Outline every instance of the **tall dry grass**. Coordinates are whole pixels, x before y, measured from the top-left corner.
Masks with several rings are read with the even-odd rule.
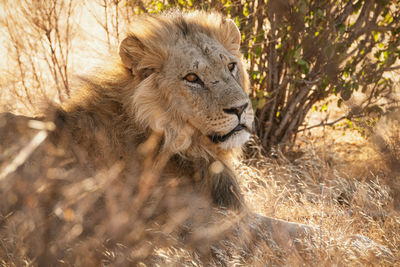
[[[136,176],[127,166],[120,165],[106,166],[101,170],[88,170],[84,158],[63,150],[61,144],[56,145],[36,136],[44,132],[51,138],[52,125],[12,115],[2,115],[0,122],[1,157],[0,161],[1,231],[0,262],[5,266],[40,266],[50,264],[59,264],[85,266],[142,264],[165,266],[241,265],[246,266],[282,265],[345,266],[373,265],[394,266],[400,257],[399,244],[400,216],[394,205],[392,189],[387,182],[396,177],[385,167],[377,169],[360,162],[358,167],[368,168],[368,177],[358,176],[355,170],[351,175],[346,171],[348,167],[340,153],[318,142],[308,141],[301,150],[289,157],[277,151],[270,157],[266,157],[255,139],[248,145],[245,158],[235,163],[245,197],[251,208],[261,214],[310,225],[317,229],[316,235],[310,244],[306,243],[300,251],[283,251],[268,239],[268,233],[260,240],[246,242],[246,228],[237,227],[233,214],[221,211],[210,212],[206,204],[189,188],[178,188],[176,182],[138,184],[139,176],[146,180],[157,179],[151,172]],[[182,225],[190,225],[188,239],[181,239],[176,234],[186,230]],[[18,163],[22,164],[4,175],[5,170]],[[247,224],[237,217],[237,225]],[[17,161],[25,154],[26,162]],[[226,230],[233,227],[234,231],[227,235]],[[71,149],[79,154],[79,146]],[[211,249],[211,258],[206,252]],[[336,143],[336,147],[347,144]]]
[[[400,262],[400,233],[399,138],[398,117],[394,115],[381,123],[375,132],[373,145],[356,135],[355,131],[335,131],[317,128],[302,135],[291,153],[285,154],[278,150],[266,153],[254,139],[247,147],[244,158],[235,164],[246,200],[254,211],[269,216],[310,225],[318,230],[312,244],[306,244],[301,252],[282,251],[266,238],[256,242],[243,240],[246,235],[245,231],[230,222],[234,215],[227,212],[199,213],[199,209],[207,210],[207,205],[188,188],[177,189],[174,181],[164,184],[159,182],[153,172],[139,174],[132,171],[135,166],[111,165],[95,171],[86,168],[84,152],[75,146],[73,155],[50,142],[53,125],[7,114],[0,117],[0,266],[28,266],[65,265],[86,266],[143,264],[165,266],[183,266],[223,265],[254,266],[276,265],[349,266],[372,265],[392,266]],[[73,92],[73,75],[82,75],[102,54],[115,53],[124,26],[136,12],[143,12],[140,1],[96,0],[83,2],[71,0],[39,1],[32,0],[14,1],[2,0],[0,30],[2,34],[0,52],[7,57],[1,65],[0,94],[1,109],[29,115],[41,113],[40,107],[50,99],[59,102],[66,101]],[[189,240],[180,240],[176,235],[187,222],[198,227]],[[233,228],[237,229],[227,237],[224,230]],[[223,222],[229,218],[216,229],[212,228],[213,222]],[[151,157],[151,143],[146,151]],[[237,217],[235,223],[240,224],[242,219]],[[211,246],[212,256],[206,255]],[[213,234],[204,239],[204,233]]]

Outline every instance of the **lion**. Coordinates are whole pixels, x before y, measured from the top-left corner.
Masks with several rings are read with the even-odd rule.
[[[79,158],[89,158],[85,161],[89,169],[110,168],[121,161],[140,180],[139,186],[148,188],[159,181],[184,180],[185,186],[208,201],[213,208],[231,211],[238,215],[241,221],[259,225],[252,235],[256,236],[263,231],[267,231],[274,242],[283,248],[292,249],[297,239],[313,232],[311,227],[258,215],[249,210],[242,195],[232,162],[240,153],[240,149],[250,139],[255,115],[248,94],[250,85],[243,57],[240,52],[241,34],[235,22],[219,14],[198,11],[191,13],[172,12],[159,15],[144,15],[136,17],[119,47],[119,57],[108,62],[89,78],[83,78],[83,84],[64,105],[50,107],[52,116],[45,118],[54,122],[56,129],[49,136],[54,144],[62,144],[61,140],[69,138],[79,150],[75,155]],[[146,199],[148,195],[140,195],[141,200]]]
[[[136,19],[119,48],[120,61],[111,66],[112,71],[105,74],[95,75],[67,103],[57,110],[56,124],[61,128],[71,132],[75,140],[89,151],[103,147],[101,151],[94,150],[95,158],[112,156],[116,160],[122,158],[129,158],[136,154],[139,146],[154,133],[161,136],[159,154],[169,154],[196,165],[196,171],[202,173],[200,180],[209,187],[205,191],[210,192],[216,204],[229,208],[240,208],[242,202],[236,180],[229,165],[234,152],[249,139],[254,119],[253,110],[248,96],[249,82],[243,61],[239,50],[241,38],[240,32],[234,22],[214,13],[196,12],[187,14],[173,13],[161,16],[141,16]],[[215,177],[208,176],[208,169],[213,162],[219,171]],[[99,133],[106,138],[107,146],[98,144],[104,140],[98,140]],[[221,196],[218,192],[226,192],[230,192]]]
[[[156,152],[153,156],[155,169],[159,168],[160,180],[165,180],[169,177],[190,176],[195,182],[193,186],[201,191],[216,207],[227,209],[257,217],[275,235],[275,240],[279,245],[287,247],[288,243],[302,235],[312,232],[311,227],[257,215],[249,211],[241,194],[237,179],[231,163],[237,156],[242,146],[248,141],[253,127],[254,113],[248,94],[250,84],[243,57],[240,51],[241,34],[234,21],[219,14],[198,11],[191,13],[172,12],[161,15],[146,15],[135,18],[119,48],[119,58],[104,71],[86,80],[86,84],[67,103],[57,110],[55,120],[58,128],[69,132],[77,142],[95,154],[94,160],[104,164],[103,158],[133,162],[139,162],[144,159],[138,156],[147,140],[153,136],[157,136]],[[99,145],[106,140],[107,146]]]

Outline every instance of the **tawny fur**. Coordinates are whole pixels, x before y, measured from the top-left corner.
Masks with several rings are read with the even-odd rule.
[[[108,161],[123,159],[130,162],[141,160],[137,148],[153,133],[161,135],[159,153],[166,153],[172,156],[177,155],[191,165],[196,166],[196,172],[202,173],[202,184],[209,188],[204,190],[208,192],[215,187],[214,200],[225,206],[241,207],[241,199],[235,177],[229,166],[232,158],[248,138],[253,121],[253,111],[247,94],[249,83],[240,51],[240,33],[234,22],[214,13],[198,12],[183,14],[176,12],[155,16],[147,15],[136,18],[120,46],[120,57],[107,63],[103,70],[84,80],[84,84],[68,102],[57,110],[56,122],[63,133],[68,132],[81,147],[94,157],[94,161],[101,164],[106,157]],[[217,143],[210,141],[210,135],[228,135],[238,124],[243,124],[247,129],[233,134],[227,141]],[[214,177],[209,177],[209,165],[218,160],[224,169]],[[202,85],[188,83],[184,78],[188,73],[194,73],[201,79]],[[224,111],[243,105],[247,105],[241,117]],[[234,70],[228,69],[229,63],[234,63]],[[176,169],[171,162],[165,168]],[[221,196],[218,190],[227,194]]]
[[[151,187],[157,183],[158,192],[169,182],[179,207],[194,206],[193,216],[184,226],[200,229],[192,239],[202,243],[197,249],[209,250],[216,245],[210,243],[221,237],[200,224],[223,229],[225,219],[229,220],[229,231],[235,233],[239,246],[248,247],[261,240],[272,246],[276,244],[291,254],[300,244],[298,240],[316,230],[307,226],[258,215],[248,210],[240,191],[231,163],[237,152],[247,140],[249,133],[244,130],[232,132],[239,124],[249,131],[253,121],[253,111],[247,94],[249,82],[239,50],[241,35],[234,22],[214,13],[197,12],[185,14],[174,12],[156,16],[147,15],[136,18],[121,45],[119,57],[105,62],[102,70],[83,80],[83,85],[68,102],[61,106],[55,106],[47,119],[53,120],[57,127],[50,135],[49,149],[52,153],[46,160],[53,163],[53,154],[62,154],[60,161],[54,161],[55,165],[80,164],[78,171],[95,170],[89,176],[99,170],[110,169],[114,166],[122,166],[118,181],[119,185],[128,191],[134,203],[146,204],[151,201]],[[2,114],[0,126],[4,128],[2,141],[14,138],[15,132],[27,133],[26,117],[17,117],[10,114]],[[94,216],[94,222],[86,224],[92,229],[98,218],[104,218],[100,202],[85,219]],[[48,218],[53,218],[57,203],[54,199],[44,197]],[[49,264],[48,255],[54,249],[53,245],[43,249],[44,253],[38,263]],[[219,212],[227,209],[240,215],[235,220],[230,216],[218,216]],[[189,74],[196,74],[201,82],[193,83],[184,78]],[[59,186],[53,186],[50,191],[55,196],[57,191]],[[13,131],[20,123],[26,126],[18,131]],[[48,235],[48,244],[52,244],[52,235]],[[60,222],[54,220],[56,227]],[[176,186],[182,189],[174,191]],[[182,193],[185,197],[177,198]]]
[[[241,194],[231,163],[241,146],[248,140],[249,132],[242,130],[234,133],[226,140],[219,142],[213,142],[211,137],[228,135],[239,123],[249,130],[253,122],[253,111],[247,94],[249,83],[244,64],[239,50],[241,38],[240,33],[234,22],[214,13],[198,12],[185,14],[174,12],[168,14],[155,16],[147,15],[136,18],[120,46],[119,58],[111,62],[107,62],[102,71],[85,80],[85,84],[70,101],[56,111],[55,121],[58,128],[56,135],[68,135],[93,158],[94,165],[98,164],[102,166],[120,160],[135,167],[138,175],[146,171],[143,167],[143,146],[157,152],[153,156],[154,163],[151,167],[163,180],[176,177],[189,177],[194,192],[200,192],[215,206],[242,212],[248,212]],[[286,229],[283,240],[276,239],[285,246],[289,244],[287,240],[307,231],[308,227],[256,215],[251,215],[257,217],[265,230],[273,232],[276,227],[279,237],[282,229]],[[184,77],[191,73],[196,74],[201,81],[197,83],[188,82]],[[237,106],[245,107],[242,114],[232,114]],[[148,144],[149,140],[156,140],[154,144]],[[234,68],[229,69],[230,63],[234,63]]]

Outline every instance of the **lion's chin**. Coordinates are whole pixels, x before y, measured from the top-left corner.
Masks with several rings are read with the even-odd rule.
[[[250,138],[250,134],[249,132],[245,130],[241,130],[232,134],[228,139],[218,144],[222,149],[228,150],[234,148],[240,147],[246,143],[249,139]]]

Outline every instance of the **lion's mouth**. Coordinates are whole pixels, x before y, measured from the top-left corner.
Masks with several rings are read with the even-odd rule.
[[[234,129],[225,135],[219,135],[216,133],[209,135],[208,136],[208,137],[212,142],[218,144],[216,143],[221,143],[225,141],[231,137],[234,133],[244,130],[250,132],[248,128],[244,125],[242,124],[238,124]]]

